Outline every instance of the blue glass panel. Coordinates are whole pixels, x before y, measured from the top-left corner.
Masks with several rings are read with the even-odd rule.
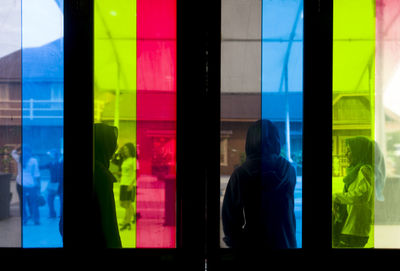
[[[302,152],[303,92],[303,0],[284,1],[280,0],[268,1],[264,0],[262,10],[262,65],[261,78],[262,99],[261,114],[263,119],[271,120],[279,130],[279,134],[281,146],[281,155],[287,159],[293,166],[296,170],[296,182],[294,194],[294,209],[296,221],[296,233],[297,247],[302,247]]]
[[[22,0],[22,183],[23,187],[22,244],[23,248],[34,247],[63,247],[59,224],[62,209],[63,193],[63,90],[63,0]]]

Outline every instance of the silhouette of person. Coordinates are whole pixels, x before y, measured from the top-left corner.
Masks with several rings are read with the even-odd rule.
[[[16,184],[16,188],[18,195],[19,201],[20,215],[22,219],[23,217],[23,204],[22,206],[23,199],[22,190],[21,175],[22,171],[21,158],[21,146],[20,146],[15,149],[12,150],[11,155],[16,162],[17,164],[17,169]]]
[[[121,226],[120,230],[131,229],[131,224],[130,224],[132,217],[135,217],[134,211],[133,201],[135,200],[136,190],[136,158],[135,160],[136,153],[134,145],[131,143],[126,143],[121,149],[120,153],[122,160],[121,168],[120,193],[120,206],[126,209],[125,214],[124,220]]]
[[[294,192],[296,181],[296,175],[294,167],[284,158],[280,154],[281,148],[278,130],[270,120],[259,120],[250,126],[247,133],[245,146],[246,158],[245,162],[234,170],[229,180],[223,201],[222,212],[223,229],[225,234],[224,240],[227,246],[235,248],[296,248],[296,223],[294,211]]]
[[[92,208],[93,212],[91,212],[93,216],[92,221],[93,229],[91,233],[93,240],[90,241],[95,247],[116,248],[120,248],[121,244],[116,215],[113,188],[113,183],[117,181],[109,170],[110,160],[117,148],[118,131],[116,127],[98,123],[94,125],[94,155],[95,159],[94,164],[93,192],[92,199]]]
[[[40,173],[37,159],[33,157],[30,147],[24,145],[22,148],[22,152],[20,156],[19,156],[22,167],[22,178],[23,210],[23,225],[27,224],[28,220],[32,218],[36,226],[40,224],[39,204],[40,188],[41,190],[40,181]],[[29,206],[29,210],[30,216],[28,217],[27,209]]]
[[[344,185],[343,193],[335,193],[332,198],[333,216],[333,247],[363,248],[368,242],[371,226],[373,222],[374,208],[374,167],[373,162],[374,142],[365,137],[354,137],[346,139],[346,155],[349,165],[346,170],[346,175],[343,179]]]
[[[61,194],[60,193],[60,189],[61,189],[60,185],[62,177],[63,172],[60,172],[60,156],[59,152],[55,149],[53,149],[48,152],[48,154],[51,158],[53,160],[45,165],[39,166],[40,169],[45,169],[49,170],[50,174],[50,182],[48,183],[47,190],[47,200],[49,211],[49,218],[55,218],[56,216],[56,212],[54,206],[54,201],[56,196]],[[60,200],[62,200],[61,197]]]

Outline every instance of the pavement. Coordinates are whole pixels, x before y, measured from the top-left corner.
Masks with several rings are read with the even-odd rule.
[[[137,211],[140,215],[136,222],[137,223],[131,223],[131,230],[120,230],[120,234],[122,245],[123,247],[158,248],[174,248],[176,245],[176,227],[172,225],[165,225],[166,218],[165,209],[165,182],[159,180],[155,177],[150,175],[141,175],[137,181],[139,185],[137,192],[138,205],[135,201],[134,205]],[[117,182],[114,186],[114,191],[117,219],[119,224],[122,223],[125,215],[125,209],[120,206],[119,199],[119,185]]]
[[[36,225],[31,221],[22,227],[22,235],[21,232],[21,220],[19,206],[19,199],[17,194],[15,181],[11,181],[10,186],[10,191],[12,194],[12,199],[10,203],[10,216],[6,219],[0,220],[0,247],[20,247],[29,248],[43,248],[62,247],[62,239],[59,230],[59,215],[60,201],[59,197],[55,197],[55,206],[57,217],[53,218],[48,218],[49,213],[47,204],[39,208],[40,218],[40,225]],[[41,190],[43,196],[47,199],[46,191],[48,180],[43,180]]]

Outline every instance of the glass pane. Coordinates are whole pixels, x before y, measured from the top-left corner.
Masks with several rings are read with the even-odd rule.
[[[176,93],[176,0],[156,0],[148,1],[138,0],[136,1],[95,1],[95,84],[94,88],[95,122],[118,128],[117,148],[113,154],[108,169],[113,175],[114,182],[112,191],[114,211],[107,214],[103,212],[102,216],[111,216],[119,230],[112,233],[117,247],[158,248],[176,248]],[[96,144],[95,148],[99,151],[103,147]],[[108,235],[103,227],[103,235]],[[112,246],[108,242],[105,246]]]
[[[292,248],[301,247],[302,187],[302,118],[303,90],[302,86],[303,68],[303,2],[278,0],[270,1],[256,1],[222,0],[221,83],[221,159],[220,164],[221,180],[221,234],[220,247],[260,246],[279,248]],[[285,206],[275,210],[272,206]]]
[[[398,101],[400,93],[399,85],[400,59],[399,49],[400,47],[400,2],[391,0],[376,1],[376,43],[375,60],[376,64],[375,75],[375,139],[378,143],[385,159],[375,160],[375,171],[378,173],[376,178],[375,223],[374,231],[375,235],[375,247],[380,248],[400,248],[400,218],[399,213],[400,209],[398,206],[400,187],[400,155],[399,151],[400,143],[400,129],[399,120],[400,114]],[[386,175],[386,179],[382,178],[383,173]],[[384,169],[381,164],[386,166]]]
[[[335,0],[334,5],[333,84],[333,180],[333,247],[395,248],[400,248],[400,225],[398,204],[400,187],[399,170],[399,118],[400,114],[398,105],[399,95],[398,83],[400,57],[398,50],[399,46],[400,6],[398,1],[384,0],[351,2]],[[357,150],[354,142],[360,141],[360,135],[370,146],[368,150],[365,146],[361,156],[357,158]]]
[[[60,223],[60,216],[62,211],[63,193],[63,75],[63,1],[46,0],[32,1],[22,0],[22,152],[21,159],[23,195],[23,213],[22,218],[23,228],[22,239],[24,248],[33,247],[63,247]]]
[[[22,197],[21,178],[19,173],[17,151],[21,144],[21,1],[4,0],[0,7],[0,18],[2,18],[2,23],[0,26],[0,247],[21,247],[21,217]]]

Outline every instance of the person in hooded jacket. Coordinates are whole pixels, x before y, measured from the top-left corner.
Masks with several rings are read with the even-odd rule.
[[[95,159],[94,164],[93,194],[91,203],[92,207],[92,218],[91,225],[94,225],[94,229],[90,229],[92,236],[91,242],[93,246],[103,248],[122,248],[118,227],[113,189],[113,183],[117,181],[109,169],[110,160],[117,148],[117,143],[118,131],[116,127],[108,126],[104,124],[96,123],[94,126],[94,155]]]
[[[294,192],[296,181],[296,173],[294,167],[284,158],[280,156],[281,148],[278,129],[268,120],[259,120],[250,126],[247,133],[245,149],[246,153],[246,160],[242,165],[235,169],[230,178],[225,193],[222,209],[223,230],[225,235],[224,241],[228,247],[237,248],[275,248],[280,249],[297,247],[296,236],[296,223],[294,211]]]
[[[370,231],[373,224],[374,216],[374,201],[375,197],[374,188],[376,179],[379,188],[379,192],[382,192],[385,178],[385,173],[383,157],[379,149],[375,146],[374,142],[365,137],[360,136],[346,139],[346,154],[349,164],[346,170],[346,176],[343,178],[344,186],[343,192],[333,194],[332,201],[333,225],[333,247],[354,248],[362,248],[368,243]],[[380,162],[375,169],[373,158],[375,152],[375,160]],[[382,195],[377,194],[377,199],[381,200]]]

